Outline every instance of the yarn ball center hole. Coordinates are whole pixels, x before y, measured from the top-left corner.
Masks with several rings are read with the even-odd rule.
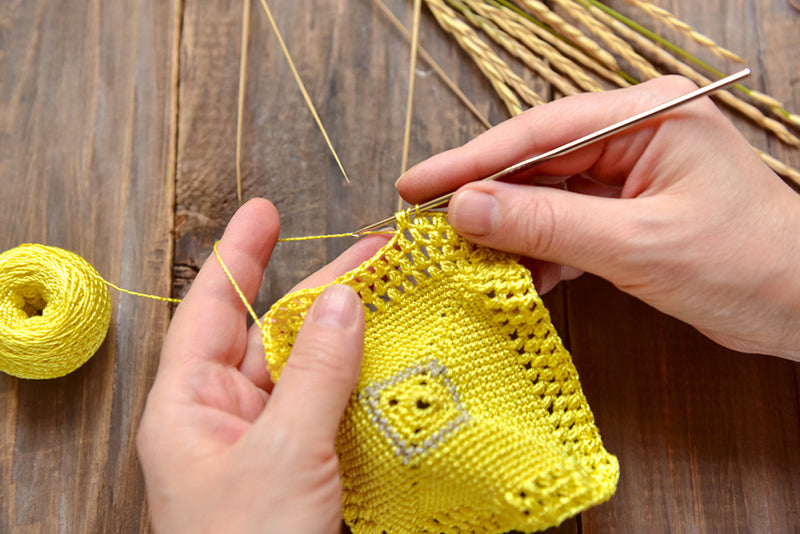
[[[22,297],[20,309],[30,318],[44,315],[42,314],[47,305],[47,302],[39,289],[31,288],[27,288],[20,296]]]

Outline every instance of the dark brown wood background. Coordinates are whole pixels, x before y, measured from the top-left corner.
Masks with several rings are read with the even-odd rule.
[[[70,248],[90,261],[104,276],[126,288],[158,294],[182,293],[236,207],[235,138],[242,0],[152,0],[126,1],[4,1],[0,7],[0,251],[30,241]],[[797,364],[773,358],[737,354],[718,347],[687,326],[657,312],[589,275],[546,295],[557,326],[571,350],[608,449],[618,455],[622,468],[617,496],[560,527],[559,532],[796,532],[800,523],[800,409]],[[300,96],[258,2],[252,8],[245,112],[243,168],[245,197],[266,196],[279,207],[285,236],[347,231],[392,213],[397,203],[393,183],[400,169],[409,57],[406,43],[369,0],[271,2],[283,34],[353,183],[345,184]],[[112,327],[99,353],[75,374],[54,381],[26,381],[0,375],[0,533],[149,532],[148,512],[133,441],[145,397],[153,378],[170,311],[168,305],[115,294]],[[786,0],[660,0],[664,6],[744,57],[755,72],[748,85],[776,96],[794,110],[800,110],[800,12]],[[473,138],[483,129],[423,63],[419,64],[410,157],[412,163]],[[465,55],[424,12],[421,42],[493,123],[504,119],[504,108]],[[349,243],[340,241],[279,244],[256,306],[262,311],[304,276],[330,260]],[[800,167],[800,153],[786,148],[739,119],[734,119],[754,144]],[[405,24],[410,24],[410,2],[395,0],[388,3]]]

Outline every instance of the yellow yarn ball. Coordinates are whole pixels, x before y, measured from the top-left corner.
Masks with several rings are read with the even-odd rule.
[[[77,369],[95,353],[106,336],[111,314],[111,303],[106,283],[96,270],[80,256],[60,248],[33,244],[24,244],[0,254],[0,371],[22,378],[46,379],[63,376]]]

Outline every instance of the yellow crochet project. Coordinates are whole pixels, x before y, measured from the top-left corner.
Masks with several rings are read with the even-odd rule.
[[[400,214],[396,236],[372,259],[334,282],[351,285],[360,295],[366,308],[365,350],[361,374],[341,424],[336,443],[344,492],[342,514],[355,533],[480,532],[535,531],[555,525],[589,507],[609,499],[615,490],[619,471],[617,459],[605,450],[570,357],[550,321],[549,313],[534,289],[529,272],[513,256],[473,244],[457,235],[441,213]],[[295,292],[278,301],[265,316],[262,329],[269,373],[278,380],[306,312],[323,287]]]

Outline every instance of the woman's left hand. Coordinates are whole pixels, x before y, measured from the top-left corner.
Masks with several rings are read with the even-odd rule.
[[[360,299],[350,287],[337,285],[324,290],[311,307],[279,383],[273,387],[265,367],[265,355],[257,325],[248,334],[245,308],[214,254],[205,263],[183,302],[178,306],[164,343],[159,369],[142,418],[137,442],[155,531],[170,534],[209,532],[339,532],[341,524],[341,488],[334,442],[340,420],[358,376],[363,348],[364,314]],[[254,299],[279,231],[278,216],[272,204],[259,198],[244,205],[232,219],[217,249],[247,299]],[[338,259],[308,279],[303,286],[320,285],[353,268],[373,255],[386,239],[378,236],[363,239]]]

